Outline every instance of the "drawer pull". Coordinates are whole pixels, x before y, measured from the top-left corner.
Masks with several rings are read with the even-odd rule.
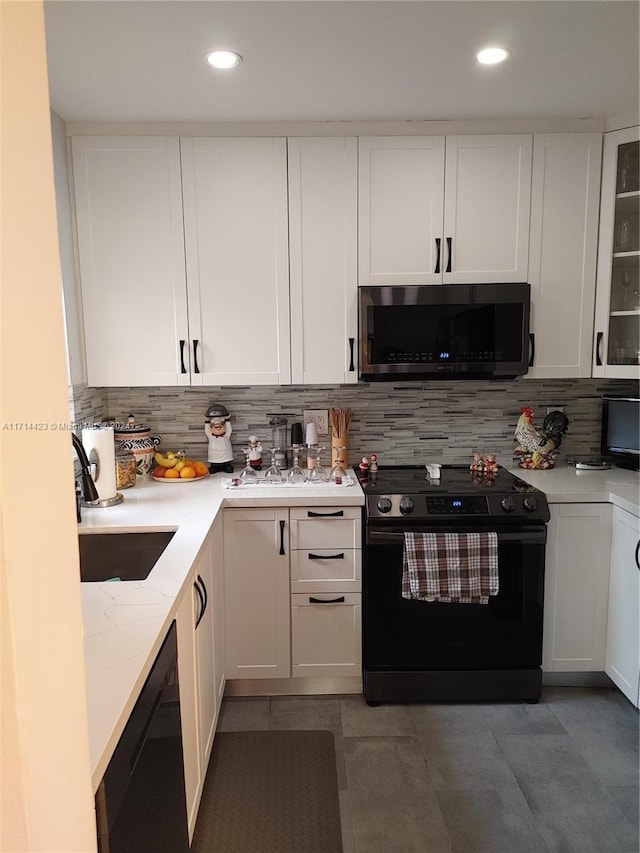
[[[285,555],[285,546],[284,542],[285,532],[285,521],[281,519],[279,523],[280,529],[280,544],[279,555]]]
[[[340,510],[335,512],[323,513],[311,511],[307,511],[307,516],[311,518],[320,517],[318,518],[327,517],[344,517],[344,511]]]
[[[309,603],[318,604],[324,604],[345,603],[345,597],[341,596],[337,598],[329,600],[324,600],[315,598],[310,596],[309,599]]]
[[[344,559],[344,553],[340,553],[332,555],[321,555],[310,553],[308,555],[308,559],[312,560],[329,559]]]

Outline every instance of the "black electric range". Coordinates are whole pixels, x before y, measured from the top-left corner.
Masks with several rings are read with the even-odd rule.
[[[547,523],[550,517],[545,494],[500,466],[493,476],[472,472],[468,466],[442,466],[439,479],[430,477],[425,466],[392,466],[382,468],[359,479],[365,495],[365,515],[368,524],[401,524],[405,526],[416,523],[435,522],[454,524],[466,519],[478,524],[516,524]]]
[[[501,467],[491,477],[471,472],[468,466],[442,466],[439,479],[430,478],[424,467],[385,467],[360,479],[365,495],[365,522],[363,530],[363,675],[366,702],[373,705],[383,702],[538,701],[541,694],[545,548],[549,510],[545,494]],[[473,534],[496,533],[500,590],[484,604],[447,603],[409,600],[403,595],[405,537],[423,533]]]

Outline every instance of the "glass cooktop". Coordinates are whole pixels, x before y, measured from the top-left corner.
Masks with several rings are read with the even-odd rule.
[[[380,468],[377,473],[369,473],[368,477],[360,479],[360,483],[366,494],[397,494],[408,495],[437,493],[460,494],[486,494],[492,492],[525,492],[538,493],[538,489],[526,483],[503,468],[499,467],[495,477],[487,477],[470,472],[469,466],[445,466],[441,468],[440,479],[432,479],[424,466],[392,466]]]

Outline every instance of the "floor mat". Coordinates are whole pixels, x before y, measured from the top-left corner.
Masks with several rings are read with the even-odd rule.
[[[223,732],[216,734],[195,831],[192,853],[342,853],[338,790],[333,733],[326,731],[248,731],[244,732]]]

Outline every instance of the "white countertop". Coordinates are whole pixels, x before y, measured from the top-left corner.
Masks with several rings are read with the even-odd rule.
[[[364,504],[364,496],[353,471],[351,486],[269,486],[224,488],[221,481],[232,476],[217,474],[195,482],[165,483],[148,479],[123,492],[124,500],[121,504],[103,509],[83,508],[79,532],[86,534],[123,531],[176,530],[175,535],[145,581],[82,583],[82,604],[91,768],[94,790],[98,787],[111,756],[173,618],[193,564],[219,511],[224,507],[305,506],[358,506]]]
[[[509,469],[514,474],[544,492],[550,504],[559,503],[587,503],[600,502],[611,503],[640,517],[640,472],[613,467],[607,470],[579,470],[560,461],[554,469],[542,470],[523,469],[517,466]]]

